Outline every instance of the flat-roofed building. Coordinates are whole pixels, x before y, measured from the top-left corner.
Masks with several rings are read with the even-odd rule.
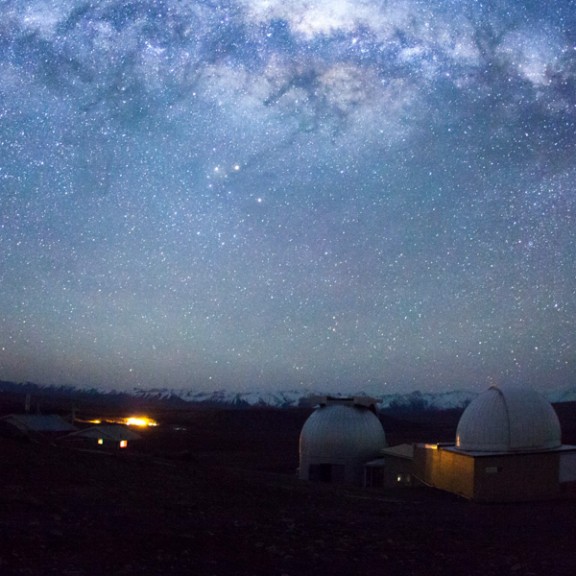
[[[10,414],[0,418],[0,435],[24,438],[33,438],[38,440],[45,439],[53,439],[78,429],[72,424],[59,415],[55,414]]]
[[[553,498],[573,489],[576,482],[576,446],[562,445],[560,424],[552,406],[543,396],[531,389],[501,387],[492,386],[480,395],[466,408],[459,422],[454,444],[416,444],[414,452],[414,474],[426,484],[478,501],[520,501]]]
[[[98,425],[82,429],[67,435],[60,440],[65,444],[78,447],[91,447],[105,449],[109,450],[124,449],[128,448],[129,442],[141,440],[141,435],[126,426],[118,425]]]
[[[371,487],[396,488],[397,487],[408,487],[414,484],[413,470],[414,444],[401,444],[385,448],[380,451],[380,457],[370,461],[365,464],[365,477],[364,482],[366,486]]]

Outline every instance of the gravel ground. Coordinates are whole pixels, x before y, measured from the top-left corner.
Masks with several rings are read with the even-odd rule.
[[[73,450],[59,446],[0,438],[0,575],[63,576],[155,575],[280,576],[380,574],[497,576],[504,575],[573,576],[576,572],[576,499],[505,505],[477,505],[438,491],[421,488],[394,492],[310,484],[295,479],[298,431],[307,413],[274,411],[207,411],[169,416],[166,421],[180,421],[187,430],[174,430],[169,423],[148,433],[138,452],[111,455]],[[390,435],[408,440],[411,427],[405,423]],[[430,435],[446,430],[445,421],[430,426]],[[416,435],[425,433],[425,423],[414,425]]]

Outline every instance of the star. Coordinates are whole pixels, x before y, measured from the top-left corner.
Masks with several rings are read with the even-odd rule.
[[[123,389],[164,386],[197,390],[300,387],[369,392],[484,388],[489,379],[551,389],[574,384],[576,240],[575,213],[576,82],[575,19],[572,2],[561,0],[552,9],[504,0],[498,5],[474,2],[247,0],[144,3],[129,8],[118,0],[83,7],[32,0],[2,4],[0,136],[0,379]]]

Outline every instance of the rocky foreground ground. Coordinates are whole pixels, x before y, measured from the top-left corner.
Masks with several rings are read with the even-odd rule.
[[[576,572],[576,499],[505,505],[480,505],[424,488],[395,492],[304,483],[296,479],[298,430],[307,414],[275,411],[205,412],[169,417],[166,424],[146,434],[139,451],[115,455],[73,451],[63,447],[0,438],[0,575],[118,576],[122,575],[277,576],[384,574],[421,575],[520,575],[573,576]],[[422,419],[403,424],[398,421],[391,437],[415,436],[450,433],[451,420],[427,431]]]

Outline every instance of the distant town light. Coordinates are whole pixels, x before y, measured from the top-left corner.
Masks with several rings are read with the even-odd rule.
[[[145,416],[131,416],[133,417],[128,417],[123,420],[124,424],[129,426],[146,427],[151,427],[159,425],[155,420]]]
[[[158,422],[153,419],[146,416],[129,416],[131,417],[110,418],[106,417],[102,418],[87,420],[83,420],[77,419],[78,422],[84,422],[92,424],[120,424],[128,426],[143,427],[153,427],[158,426]]]

